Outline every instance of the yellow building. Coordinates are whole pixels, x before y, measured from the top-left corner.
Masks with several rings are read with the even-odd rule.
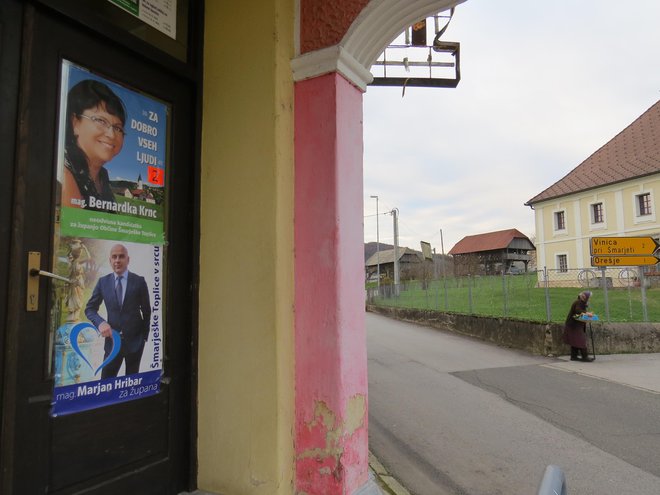
[[[591,268],[591,238],[597,237],[648,236],[658,240],[660,236],[660,217],[657,212],[657,201],[660,196],[660,102],[658,102],[564,177],[525,203],[535,211],[537,262],[539,269],[547,268],[555,276],[550,278],[558,285],[570,285],[569,280],[575,281],[575,277],[562,276],[572,270]],[[607,268],[607,277],[611,277],[613,286],[625,283],[627,274],[636,273],[625,269],[636,264],[631,262],[618,264]]]

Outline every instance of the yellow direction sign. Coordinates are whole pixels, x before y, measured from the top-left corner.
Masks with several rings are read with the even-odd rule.
[[[651,256],[591,256],[591,265],[595,267],[622,266],[635,266],[654,265],[659,262],[658,258]]]
[[[594,256],[602,255],[607,256],[641,256],[653,254],[660,246],[653,238],[649,237],[591,237],[591,255]],[[632,266],[636,266],[636,263],[622,263]],[[642,263],[645,264],[656,264],[654,263]]]

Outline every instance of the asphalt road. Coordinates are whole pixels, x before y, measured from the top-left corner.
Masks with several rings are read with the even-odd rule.
[[[370,449],[394,477],[414,495],[535,495],[547,464],[557,464],[566,472],[569,495],[656,495],[660,494],[660,393],[585,375],[592,363],[565,362],[552,358],[537,357],[421,326],[398,322],[379,315],[367,314],[369,373],[369,417]]]

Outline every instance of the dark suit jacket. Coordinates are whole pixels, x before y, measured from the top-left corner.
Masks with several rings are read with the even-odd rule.
[[[129,271],[122,308],[118,306],[114,289],[115,283],[114,274],[111,273],[99,279],[85,308],[85,316],[98,328],[105,320],[98,313],[99,305],[104,302],[107,313],[107,321],[111,327],[122,335],[122,347],[125,352],[137,352],[148,338],[151,310],[148,287],[144,278]],[[112,345],[112,338],[105,338],[105,352],[110,352]]]

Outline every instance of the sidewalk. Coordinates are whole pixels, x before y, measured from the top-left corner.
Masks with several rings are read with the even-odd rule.
[[[590,363],[571,361],[569,356],[560,356],[558,362],[544,365],[544,366],[584,375],[609,381],[660,394],[660,353],[652,353],[650,354],[632,354],[596,355],[596,360]]]

